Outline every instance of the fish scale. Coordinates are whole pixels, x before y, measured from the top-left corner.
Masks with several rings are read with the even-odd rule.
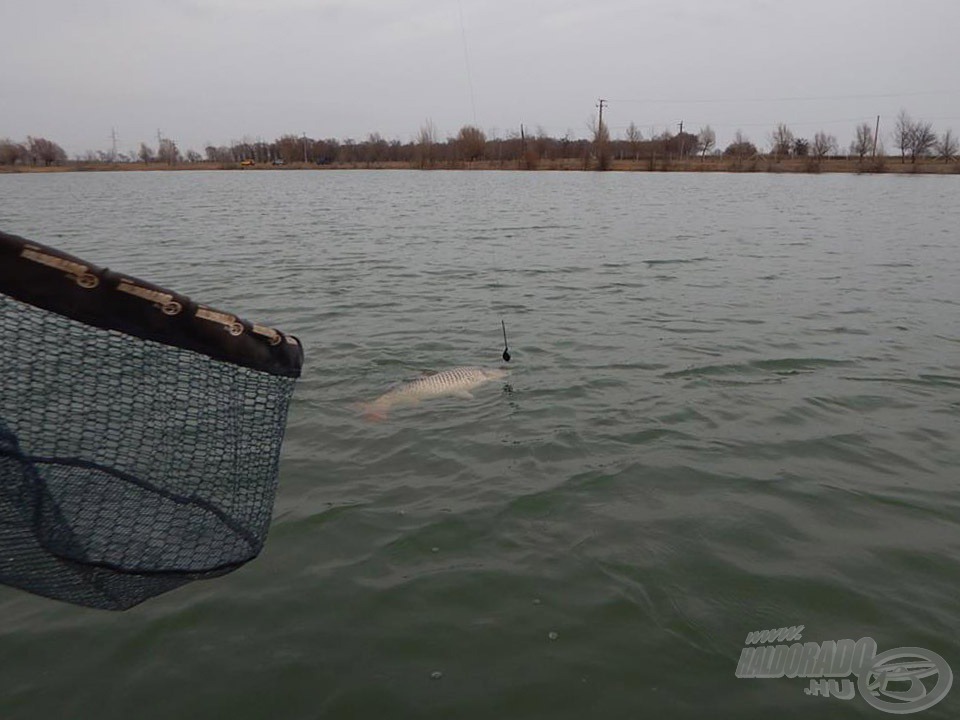
[[[507,376],[507,371],[502,369],[487,369],[476,367],[455,367],[427,376],[419,378],[387,392],[372,402],[359,406],[366,418],[376,420],[384,419],[391,408],[398,406],[417,404],[422,400],[445,396],[458,396],[469,398],[471,390],[489,381]]]

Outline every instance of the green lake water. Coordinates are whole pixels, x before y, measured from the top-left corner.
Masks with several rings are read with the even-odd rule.
[[[306,348],[306,364],[291,407],[272,528],[263,555],[234,574],[181,588],[122,614],[73,607],[0,586],[0,718],[231,718],[884,718],[864,701],[808,696],[806,679],[739,679],[734,674],[749,631],[804,624],[803,641],[875,638],[880,651],[912,645],[938,652],[960,673],[960,177],[918,177],[361,171],[0,174],[0,227],[296,334]],[[351,407],[427,370],[500,363],[502,318],[510,338],[510,377],[477,389],[474,401],[451,397],[397,410],[384,422],[368,423]],[[960,689],[918,716],[951,719],[960,715]]]

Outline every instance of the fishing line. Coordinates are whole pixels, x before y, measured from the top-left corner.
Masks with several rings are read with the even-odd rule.
[[[475,98],[466,34],[463,9],[461,0],[458,0],[457,4],[460,26],[466,74],[468,83],[474,127],[477,127],[477,118]],[[511,358],[509,351],[505,326],[505,322],[501,318],[501,324],[504,341],[504,349],[501,357],[504,362],[509,362]],[[499,279],[499,275],[495,274],[496,281],[498,288],[500,284]],[[496,249],[494,245],[494,263],[496,267]]]

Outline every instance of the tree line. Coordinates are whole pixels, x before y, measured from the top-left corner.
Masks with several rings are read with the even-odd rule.
[[[480,160],[534,170],[544,161],[576,160],[586,168],[607,169],[613,159],[643,161],[724,157],[740,160],[765,156],[775,161],[790,158],[806,158],[816,161],[839,156],[856,158],[862,163],[869,157],[887,157],[882,140],[868,122],[856,125],[851,145],[843,153],[835,136],[821,130],[809,138],[796,135],[785,122],[776,125],[767,137],[767,155],[739,129],[725,149],[718,148],[714,130],[708,124],[695,133],[666,131],[646,138],[635,123],[631,123],[620,138],[612,139],[608,127],[592,121],[590,137],[551,137],[541,126],[531,132],[523,126],[502,136],[490,137],[474,125],[464,125],[454,137],[441,138],[433,122],[426,121],[411,141],[387,140],[375,131],[362,140],[285,135],[271,141],[247,140],[182,152],[173,139],[160,137],[156,148],[141,142],[139,149],[123,153],[90,151],[74,159],[81,163],[161,163],[169,165],[205,162],[226,166],[243,163],[372,166],[391,164],[422,168],[463,166]],[[930,122],[912,119],[906,111],[900,111],[891,137],[903,163],[934,157],[949,163],[958,158],[958,138],[950,128],[937,135]],[[28,137],[24,143],[0,138],[0,165],[48,166],[68,163],[67,154],[58,143],[44,138]]]

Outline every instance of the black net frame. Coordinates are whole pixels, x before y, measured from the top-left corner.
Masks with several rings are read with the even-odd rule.
[[[193,301],[185,296],[137,278],[117,273],[41,244],[0,232],[0,582],[41,595],[85,606],[121,610],[194,580],[218,577],[257,557],[266,539],[276,491],[280,450],[294,382],[301,372],[304,352],[297,338]]]

